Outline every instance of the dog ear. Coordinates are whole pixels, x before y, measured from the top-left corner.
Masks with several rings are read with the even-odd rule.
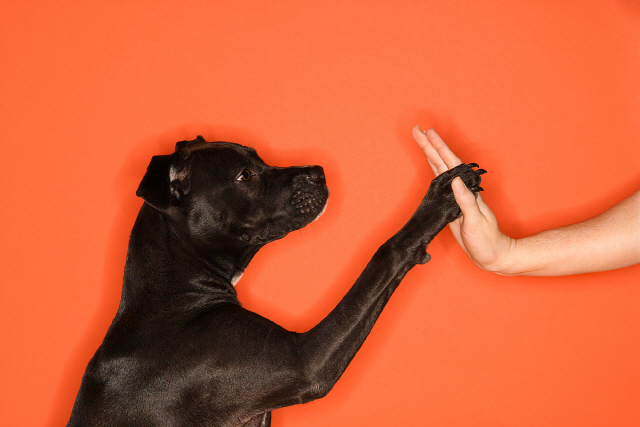
[[[159,210],[166,210],[171,204],[170,180],[171,155],[161,155],[157,156],[153,156],[148,166],[145,174],[136,192],[137,196],[142,198],[146,203]]]
[[[200,135],[198,135],[195,140],[189,141],[181,141],[177,142],[175,148],[175,152],[183,151],[199,144],[205,144],[208,142]]]
[[[188,155],[187,153],[178,153],[171,155],[165,155],[153,156],[148,166],[145,174],[135,194],[140,197],[147,203],[156,209],[162,211],[167,209],[172,203],[181,201],[184,196],[189,193],[190,185],[188,181],[186,165],[184,161]]]

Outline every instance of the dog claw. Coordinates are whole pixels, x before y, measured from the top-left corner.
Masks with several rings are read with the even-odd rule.
[[[477,169],[476,172],[479,176],[480,175],[487,173],[487,171],[483,169]]]
[[[469,163],[468,166],[472,168],[478,167],[480,166],[476,163]]]

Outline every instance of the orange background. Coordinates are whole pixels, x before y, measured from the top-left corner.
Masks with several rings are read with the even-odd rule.
[[[0,356],[0,424],[4,426],[60,426],[66,424],[84,369],[114,316],[119,301],[128,235],[141,202],[134,193],[152,155],[170,152],[175,142],[201,134],[209,140],[227,140],[254,146],[268,163],[279,165],[323,164],[332,193],[327,211],[319,221],[261,250],[237,287],[243,305],[293,330],[304,331],[324,317],[351,285],[377,247],[407,220],[434,176],[410,135],[411,126],[435,127],[456,153],[490,171],[483,178],[484,196],[505,231],[516,237],[589,218],[640,189],[640,4],[636,1],[484,1],[361,1],[63,2],[5,1],[0,4],[2,161]],[[508,278],[474,268],[446,229],[431,245],[432,262],[414,269],[396,292],[371,335],[332,392],[323,400],[275,411],[273,426],[639,426],[640,416],[640,266],[604,273],[558,278]]]

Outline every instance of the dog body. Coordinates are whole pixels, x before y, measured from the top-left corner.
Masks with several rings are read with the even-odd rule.
[[[270,410],[320,398],[330,391],[366,338],[384,306],[406,273],[415,265],[429,261],[426,246],[434,236],[461,213],[451,193],[450,180],[459,175],[473,192],[479,191],[481,169],[472,169],[478,165],[461,165],[435,179],[415,214],[397,234],[381,246],[351,289],[330,314],[311,330],[297,334],[241,307],[233,286],[260,247],[304,226],[321,216],[329,194],[322,169],[317,166],[279,168],[266,165],[252,149],[231,143],[207,142],[200,136],[194,141],[179,142],[172,155],[154,156],[136,194],[145,200],[131,233],[120,307],[106,336],[87,368],[67,427],[148,426],[270,426]]]

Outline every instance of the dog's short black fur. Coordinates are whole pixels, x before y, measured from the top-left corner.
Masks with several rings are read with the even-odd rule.
[[[446,224],[461,215],[449,185],[459,175],[472,191],[479,192],[480,175],[485,172],[474,164],[463,164],[435,178],[414,215],[400,231],[380,247],[358,279],[332,312],[308,332],[295,334],[240,306],[233,286],[260,247],[310,223],[323,212],[329,194],[321,166],[279,168],[266,165],[251,148],[224,142],[207,142],[200,136],[195,140],[179,142],[173,154],[153,157],[136,194],[145,199],[130,236],[120,308],[105,338],[86,369],[68,427],[217,426],[269,426],[272,409],[310,401],[327,395],[362,344],[385,305],[405,274],[415,265],[429,261],[426,246]]]

